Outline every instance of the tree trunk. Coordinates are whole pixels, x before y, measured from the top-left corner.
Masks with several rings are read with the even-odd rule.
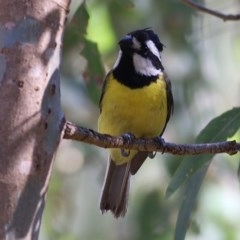
[[[64,122],[64,117],[60,107],[60,75],[59,68],[61,52],[61,45],[64,25],[70,0],[0,0],[0,127],[0,239],[38,239],[39,231],[51,169],[53,157],[59,143]]]

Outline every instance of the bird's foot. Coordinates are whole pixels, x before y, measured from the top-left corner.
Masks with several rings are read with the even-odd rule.
[[[120,136],[123,138],[124,145],[126,145],[131,148],[131,147],[133,143],[133,139],[135,138],[134,134],[130,133],[125,133]],[[130,154],[130,149],[121,149],[121,155],[124,157],[128,157]]]
[[[160,136],[157,137],[157,142],[158,146],[162,147],[162,154],[164,154],[165,150],[165,148],[166,144],[164,138],[163,138]]]
[[[128,157],[130,154],[130,149],[121,149],[121,155],[124,157]]]
[[[157,152],[149,152],[148,155],[148,157],[152,159],[156,156]]]

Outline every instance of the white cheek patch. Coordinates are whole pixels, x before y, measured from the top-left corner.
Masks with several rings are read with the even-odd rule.
[[[133,56],[133,62],[135,69],[136,72],[142,74],[140,75],[151,76],[155,76],[161,73],[161,69],[157,69],[154,67],[152,63],[149,59],[145,58],[138,54],[136,52]]]
[[[153,42],[154,41],[148,40],[146,43],[147,46],[152,53],[157,57],[158,57],[159,60],[161,60],[161,57],[159,51],[156,46]]]
[[[113,70],[114,69],[119,65],[120,60],[122,56],[122,51],[120,50],[116,61],[113,66]]]

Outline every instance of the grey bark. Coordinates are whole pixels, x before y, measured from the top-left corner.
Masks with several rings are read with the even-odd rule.
[[[51,169],[53,157],[59,143],[63,126],[65,121],[60,106],[60,76],[59,69],[63,29],[70,0],[0,0],[0,127],[0,239],[38,239],[39,231]]]

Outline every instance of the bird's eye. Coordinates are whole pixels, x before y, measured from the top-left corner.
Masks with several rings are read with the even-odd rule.
[[[147,45],[144,45],[143,49],[146,53],[149,49]]]
[[[149,51],[149,49],[147,45],[144,45],[143,48],[143,55],[146,56],[148,55]]]

